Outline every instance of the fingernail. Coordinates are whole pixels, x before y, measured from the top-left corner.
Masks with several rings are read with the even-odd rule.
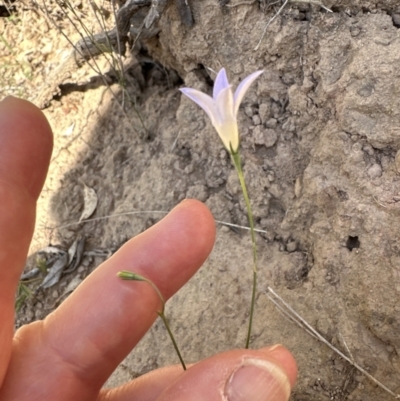
[[[277,401],[285,401],[289,400],[291,387],[287,376],[281,367],[267,360],[255,359],[246,359],[240,367],[232,374],[225,387],[225,395],[229,401],[268,401],[272,400]]]
[[[280,344],[278,344],[271,346],[262,348],[261,350],[265,350],[269,352],[273,352],[277,350],[277,349],[281,349],[284,347]]]

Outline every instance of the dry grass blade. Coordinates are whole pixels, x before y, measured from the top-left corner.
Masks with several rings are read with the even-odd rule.
[[[170,213],[166,211],[154,210],[148,210],[146,211],[131,211],[113,214],[105,216],[97,217],[74,222],[59,226],[53,227],[45,227],[43,228],[53,230],[58,229],[62,229],[77,225],[91,222],[104,220],[112,218],[131,215],[150,214],[161,214],[165,215]],[[215,220],[215,222],[222,225],[246,230],[250,230],[250,227],[246,226],[239,225],[218,220]],[[268,234],[267,231],[255,228],[254,231],[260,233],[264,234]]]
[[[125,49],[121,48],[120,32],[117,28],[120,18],[115,10],[114,3],[112,3],[112,8],[115,24],[114,29],[108,30],[102,13],[96,3],[92,1],[89,2],[90,8],[100,29],[101,34],[93,34],[91,29],[85,24],[69,1],[61,2],[57,0],[56,3],[61,12],[81,38],[78,43],[74,43],[57,23],[54,19],[49,11],[45,1],[43,1],[43,7],[35,3],[44,13],[52,24],[69,43],[73,49],[72,53],[68,58],[54,73],[55,78],[54,83],[56,87],[63,81],[64,77],[69,78],[71,71],[85,63],[102,79],[104,84],[111,93],[127,120],[131,120],[125,109],[125,98],[128,99],[140,121],[142,131],[147,132],[144,121],[137,108],[136,103],[129,94],[126,87],[125,71],[121,56]],[[96,61],[97,55],[103,55],[110,69],[115,76],[122,90],[122,94],[123,98],[121,103],[110,85],[109,80]],[[36,102],[43,109],[53,96],[55,90],[50,83],[37,97]],[[131,124],[135,132],[139,132],[133,124]],[[78,20],[78,24],[73,20]]]
[[[270,20],[268,21],[264,27],[263,32],[259,41],[257,45],[254,49],[254,50],[258,50],[265,35],[268,28],[271,24],[282,12],[288,3],[297,3],[295,2],[302,3],[313,4],[318,5],[322,8],[329,12],[333,12],[331,10],[325,6],[318,0],[286,0],[283,4]]]
[[[283,10],[286,6],[289,1],[290,0],[285,0],[284,4],[280,7],[280,8],[275,14],[267,23],[264,28],[262,35],[257,45],[254,50],[258,50],[265,35],[268,28],[273,21],[281,14]]]
[[[282,313],[312,336],[314,337],[326,345],[341,357],[353,366],[364,375],[372,381],[378,386],[388,393],[396,399],[400,399],[400,394],[395,393],[382,383],[374,377],[352,359],[348,357],[339,350],[328,341],[320,334],[304,319],[287,303],[270,287],[267,287],[267,291],[265,291],[265,295],[269,298]]]
[[[30,298],[33,294],[29,287],[24,284],[24,282],[20,281],[18,285],[17,293],[15,303],[15,309],[18,313],[28,298]]]
[[[97,74],[102,77],[104,83],[111,92],[114,98],[118,101],[115,94],[106,79],[95,59],[90,47],[84,48],[75,45],[59,26],[51,15],[45,1],[43,1],[43,8],[37,3],[37,5],[47,16],[49,20],[58,31],[60,32],[73,48],[73,53],[64,64],[60,66],[60,69],[65,69],[68,77],[70,73],[67,64],[70,63],[75,67],[76,63],[79,67],[85,60],[90,68]],[[56,3],[67,20],[68,20],[85,43],[86,37],[82,35],[81,31],[69,15],[62,6],[58,0]],[[83,24],[81,18],[80,20],[82,28],[89,37],[91,37],[90,30]],[[39,98],[39,106],[43,108],[41,97],[48,97],[47,93],[41,95]],[[74,8],[70,6],[68,7],[74,15]],[[94,44],[94,49],[99,46],[96,41]],[[67,1],[65,5],[69,5]],[[104,48],[100,50],[103,52]],[[89,57],[86,57],[88,53]]]

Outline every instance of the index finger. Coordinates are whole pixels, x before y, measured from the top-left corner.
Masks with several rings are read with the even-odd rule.
[[[10,356],[12,338],[14,331],[14,300],[16,288],[25,262],[34,227],[36,202],[42,187],[48,168],[52,147],[52,134],[51,129],[43,113],[31,103],[15,98],[9,97],[0,102],[0,241],[0,377],[0,387],[3,380]]]
[[[121,280],[116,274],[121,270],[131,270],[152,280],[167,300],[174,293],[197,271],[209,254],[213,246],[215,237],[215,224],[209,209],[198,201],[188,200],[178,205],[168,216],[145,232],[129,241],[114,255],[93,272],[57,310],[47,317],[45,321],[26,326],[17,332],[10,368],[0,395],[1,400],[56,399],[60,401],[94,400],[106,379],[137,343],[154,322],[160,309],[160,301],[154,289],[147,283]]]

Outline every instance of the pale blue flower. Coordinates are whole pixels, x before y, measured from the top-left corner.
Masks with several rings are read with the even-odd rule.
[[[180,89],[182,93],[199,105],[207,114],[226,148],[231,153],[237,153],[239,146],[239,137],[237,121],[237,113],[241,102],[246,92],[257,77],[263,73],[262,70],[253,73],[244,79],[237,88],[233,95],[231,86],[228,81],[225,69],[223,68],[218,73],[214,84],[213,93],[213,97],[195,89],[189,88],[184,88]]]

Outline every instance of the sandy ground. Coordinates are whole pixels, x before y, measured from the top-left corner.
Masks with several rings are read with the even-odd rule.
[[[332,13],[308,4],[291,4],[270,26],[258,50],[254,51],[265,25],[276,11],[264,1],[230,7],[212,0],[193,3],[194,27],[184,27],[174,4],[170,4],[158,23],[158,36],[144,40],[123,58],[125,82],[123,89],[104,56],[99,56],[93,64],[74,68],[55,85],[57,92],[44,111],[54,129],[55,145],[50,171],[39,205],[37,227],[26,269],[37,264],[37,251],[51,244],[66,250],[78,239],[85,239],[82,257],[72,273],[64,274],[51,288],[39,290],[21,306],[17,319],[17,326],[45,317],[108,255],[120,247],[126,240],[148,228],[185,197],[197,198],[207,204],[218,221],[247,226],[246,210],[235,173],[228,156],[203,111],[179,94],[178,87],[187,86],[210,92],[216,71],[225,66],[234,85],[254,70],[266,70],[248,94],[239,113],[244,169],[258,229],[260,279],[252,347],[281,342],[293,352],[299,364],[300,377],[291,399],[298,401],[319,400],[389,400],[393,398],[326,346],[284,317],[265,294],[269,285],[329,341],[394,392],[400,393],[400,233],[399,228],[400,150],[400,10],[395,1],[341,1],[325,5],[332,8]],[[218,352],[244,345],[251,288],[251,243],[248,231],[218,224],[218,238],[212,254],[198,274],[169,302],[168,313],[186,359],[191,363]],[[1,7],[0,28],[6,41],[0,42],[2,75],[0,83],[1,96],[11,94],[33,100],[57,78],[56,72],[72,52],[62,32],[74,43],[81,38],[72,22],[83,21],[94,34],[100,28],[91,10],[74,3],[76,15],[66,19],[65,10],[48,1],[49,16],[29,1],[17,7],[9,17]],[[157,322],[132,354],[121,365],[106,385],[114,386],[160,366],[178,362],[161,323]],[[78,224],[85,208],[84,186],[94,189],[99,202],[92,218],[110,217]],[[109,30],[115,23],[108,2],[99,9]],[[91,66],[103,70],[107,84]]]

